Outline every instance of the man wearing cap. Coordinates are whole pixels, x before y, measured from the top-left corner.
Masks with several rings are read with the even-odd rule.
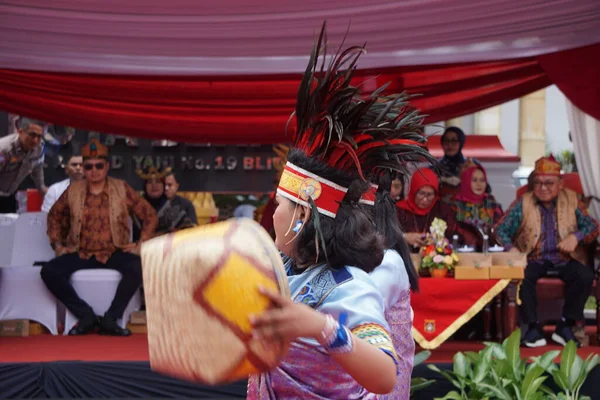
[[[547,345],[537,318],[537,306],[536,283],[538,279],[548,276],[558,277],[566,283],[565,300],[562,316],[552,336],[552,340],[563,345],[572,340],[580,347],[579,342],[573,334],[572,327],[576,321],[583,319],[583,311],[593,283],[594,274],[588,263],[586,245],[592,244],[599,234],[598,223],[590,216],[574,191],[564,188],[560,171],[561,165],[551,156],[536,161],[532,179],[532,190],[514,202],[496,227],[496,236],[507,250],[527,253],[528,261],[520,291],[522,319],[529,326],[522,343],[529,348]]]
[[[17,213],[17,202],[14,195],[23,181],[29,174],[42,195],[46,193],[47,189],[44,183],[44,148],[43,137],[47,128],[47,123],[38,120],[23,117],[19,120],[17,133],[0,138],[0,213]]]
[[[142,282],[141,260],[139,256],[140,243],[130,243],[131,229],[129,222],[130,215],[136,216],[142,223],[140,242],[151,238],[157,224],[156,213],[149,203],[141,197],[124,181],[107,176],[108,168],[108,149],[95,139],[82,148],[83,165],[85,180],[73,181],[48,213],[48,236],[57,256],[41,269],[42,278],[48,288],[80,321],[68,334],[72,335],[80,335],[88,333],[99,326],[102,333],[111,335],[126,336],[130,334],[129,330],[120,328],[116,320],[122,317],[125,309],[131,298],[140,287]],[[97,317],[92,308],[77,295],[70,282],[71,275],[79,269],[105,268],[117,270],[122,277],[111,305],[103,317]]]

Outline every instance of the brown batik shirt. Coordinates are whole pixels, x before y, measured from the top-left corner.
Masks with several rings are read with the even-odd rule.
[[[90,259],[93,255],[100,263],[106,263],[113,253],[118,250],[113,241],[110,224],[110,209],[108,189],[108,184],[100,194],[93,194],[88,191],[85,198],[83,213],[81,224],[79,256],[84,259]],[[130,213],[135,215],[142,223],[142,238],[151,238],[157,224],[157,214],[150,204],[135,192],[129,185],[125,184],[126,198],[126,206]],[[70,216],[68,196],[67,190],[55,204],[48,220],[48,235],[53,243],[64,243],[65,231],[65,223],[70,224]]]

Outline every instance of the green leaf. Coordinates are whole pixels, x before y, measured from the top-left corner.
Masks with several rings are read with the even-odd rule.
[[[585,370],[587,375],[588,374],[598,365],[598,364],[600,360],[600,356],[597,354],[590,354],[586,359],[587,364]]]
[[[560,389],[564,391],[568,391],[569,390],[568,383],[568,379],[563,372],[559,369],[557,369],[551,373],[552,376],[554,381]]]
[[[424,378],[412,378],[411,381],[410,393],[412,394],[417,391],[424,389],[430,386],[437,381],[433,379],[428,380]]]
[[[480,353],[480,357],[476,360],[475,365],[473,376],[473,382],[478,383],[482,382],[487,375],[489,371],[491,366],[492,356],[492,348],[486,348]]]
[[[573,359],[569,373],[568,377],[569,381],[569,386],[574,392],[575,388],[576,390],[575,385],[584,370],[583,369],[583,360],[575,352],[575,356]]]
[[[491,394],[496,398],[502,400],[513,400],[508,392],[503,388],[499,388],[489,384],[485,383],[482,383],[479,385],[481,389],[485,389],[486,394]]]
[[[534,381],[544,373],[544,368],[538,365],[532,365],[528,370],[523,380],[521,386],[520,391],[526,398],[525,394],[531,386]]]
[[[422,363],[426,360],[431,356],[431,352],[427,350],[426,350],[419,353],[415,354],[413,364],[414,366],[418,365]]]
[[[467,377],[468,369],[468,362],[466,358],[462,352],[459,352],[454,355],[453,371],[455,375],[462,378]]]
[[[463,398],[459,393],[455,391],[452,391],[448,393],[442,398],[435,398],[435,400],[463,400]]]
[[[517,385],[513,382],[511,382],[510,387],[512,390],[512,398],[514,398],[516,400],[523,400],[521,394]]]
[[[533,380],[531,384],[529,386],[525,387],[525,391],[523,393],[522,391],[522,396],[523,400],[533,400],[539,394],[541,394],[538,390],[542,384],[546,379],[544,375]]]
[[[559,350],[551,350],[553,351],[549,351],[541,356],[537,357],[533,357],[531,358],[535,364],[539,365],[546,370],[552,366],[555,366],[554,360],[560,355],[561,351]]]
[[[468,351],[464,353],[466,357],[470,362],[475,363],[479,358],[479,354],[476,352],[470,351]]]
[[[505,348],[497,343],[493,343],[488,347],[492,349],[492,356],[498,360],[502,360],[506,359],[506,355]]]
[[[520,345],[521,333],[519,329],[517,329],[510,335],[506,341],[506,345],[505,350],[507,359],[511,367],[515,372],[516,376],[516,370],[521,360],[520,355]]]
[[[461,378],[457,379],[453,376],[452,372],[447,371],[443,371],[433,364],[428,364],[427,366],[429,369],[434,371],[440,374],[450,382],[456,387],[462,390],[463,386],[464,388],[464,383],[461,382],[460,379]]]
[[[560,366],[560,370],[565,379],[566,385],[570,381],[569,377],[570,371],[576,355],[576,346],[573,341],[569,341],[565,346],[563,350],[561,355]],[[567,386],[563,389],[569,389],[570,391],[570,386]]]

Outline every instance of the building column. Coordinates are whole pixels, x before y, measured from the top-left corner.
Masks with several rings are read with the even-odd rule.
[[[519,155],[521,158],[521,166],[533,167],[537,159],[545,155],[546,151],[546,135],[545,122],[546,100],[546,91],[543,89],[521,98],[519,104]]]
[[[500,122],[501,110],[500,106],[496,106],[475,113],[475,128],[473,133],[479,135],[491,135],[498,136],[500,132]]]

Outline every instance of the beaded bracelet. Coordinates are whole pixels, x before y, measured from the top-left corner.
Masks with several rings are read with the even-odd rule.
[[[335,320],[331,315],[327,314],[325,326],[321,332],[321,337],[319,342],[329,354],[343,354],[352,352],[353,348],[353,340],[351,332],[342,324]],[[340,316],[340,320],[344,319],[345,321],[344,315]]]

